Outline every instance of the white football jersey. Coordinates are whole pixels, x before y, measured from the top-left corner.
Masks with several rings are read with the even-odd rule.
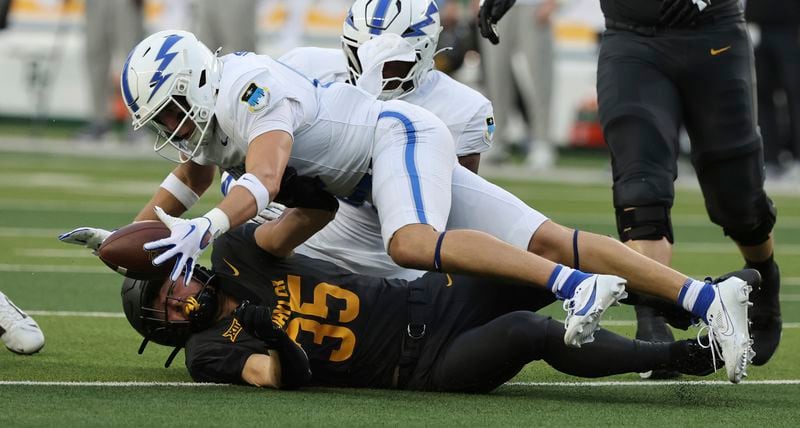
[[[289,67],[267,56],[248,53],[242,55],[232,54],[222,57],[223,71],[215,111],[217,126],[214,137],[200,149],[193,161],[200,164],[218,165],[238,177],[244,170],[244,162],[249,143],[257,136],[269,131],[281,130],[293,135],[294,141],[288,165],[296,169],[299,175],[318,176],[326,186],[326,190],[337,196],[349,196],[369,169],[377,120],[382,108],[381,103],[359,89],[347,84],[335,83],[324,87]]]
[[[402,100],[429,110],[445,123],[454,139],[458,156],[487,152],[491,145],[495,129],[492,105],[490,101],[480,93],[437,70],[432,70],[427,75],[421,85]],[[278,60],[309,77],[323,83],[334,82],[347,82],[349,75],[345,56],[341,49],[331,49],[308,47],[292,49]]]

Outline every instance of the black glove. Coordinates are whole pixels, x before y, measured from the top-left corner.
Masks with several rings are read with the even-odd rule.
[[[271,320],[272,308],[268,306],[255,305],[245,300],[234,310],[234,315],[239,321],[245,331],[264,342],[268,349],[276,351],[279,357],[281,369],[281,389],[296,388],[307,384],[311,379],[310,363],[304,350],[287,335],[285,331]]]
[[[711,4],[711,0],[662,0],[660,11],[660,16],[659,21],[662,26],[669,28],[681,28],[693,26],[702,11]]]
[[[516,0],[482,0],[480,6],[478,17],[478,25],[482,36],[487,39],[494,44],[499,44],[499,38],[496,29],[496,25],[505,13],[514,5]]]
[[[256,305],[252,304],[245,299],[234,311],[234,317],[238,319],[244,330],[253,336],[265,342],[270,349],[275,349],[271,347],[277,339],[286,333],[281,328],[272,322],[272,308],[268,306]]]

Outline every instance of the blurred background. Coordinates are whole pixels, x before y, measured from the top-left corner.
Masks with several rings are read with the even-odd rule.
[[[147,135],[136,135],[128,129],[125,109],[118,91],[118,77],[127,52],[147,34],[167,28],[192,30],[211,47],[226,45],[225,51],[251,50],[276,57],[297,46],[338,47],[342,23],[351,0],[225,0],[0,0],[0,10],[7,11],[0,34],[0,144],[11,145],[13,138],[26,135],[93,142],[128,144],[133,147],[150,140]],[[602,136],[595,120],[595,81],[597,36],[602,29],[602,17],[597,0],[564,0],[551,19],[554,44],[552,94],[546,139],[556,146],[603,147]],[[481,64],[481,42],[476,30],[477,0],[439,0],[444,29],[439,48],[452,47],[437,56],[437,68],[484,93],[485,64]],[[506,118],[497,118],[503,150],[524,155],[531,139],[529,123],[532,119],[523,99],[516,99]],[[505,59],[511,66],[514,84],[520,93],[532,86],[529,61],[514,53]],[[222,15],[230,22],[221,24],[212,21]],[[237,34],[226,34],[222,28],[238,28]]]

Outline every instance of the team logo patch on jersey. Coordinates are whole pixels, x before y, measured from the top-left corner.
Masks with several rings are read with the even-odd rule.
[[[233,318],[232,322],[228,329],[224,332],[222,336],[229,338],[231,342],[235,342],[239,334],[242,330],[242,326],[236,318]]]
[[[494,138],[493,137],[495,130],[495,121],[493,116],[490,116],[486,118],[486,125],[485,138],[490,141]]]
[[[239,100],[248,104],[248,110],[252,113],[261,111],[269,105],[269,89],[264,87],[260,87],[254,83],[250,83]]]

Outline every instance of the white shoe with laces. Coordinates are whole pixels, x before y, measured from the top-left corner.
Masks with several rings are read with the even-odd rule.
[[[748,298],[751,290],[760,284],[760,274],[755,269],[746,269],[720,277],[712,284],[716,294],[706,314],[708,334],[714,360],[717,353],[724,362],[728,378],[733,383],[738,383],[747,375],[746,370],[755,354],[752,349],[752,342],[749,332],[748,311],[749,303]]]
[[[36,322],[11,302],[7,296],[0,292],[0,339],[11,352],[27,355],[33,354],[41,350],[44,345],[44,335]]]
[[[594,339],[594,333],[599,327],[599,321],[604,311],[610,306],[617,305],[619,300],[628,296],[625,290],[626,280],[616,276],[595,274],[584,280],[576,287],[573,297],[564,301],[563,307],[567,312],[565,323],[565,330],[564,341],[567,346],[578,347],[585,343],[591,343]]]

